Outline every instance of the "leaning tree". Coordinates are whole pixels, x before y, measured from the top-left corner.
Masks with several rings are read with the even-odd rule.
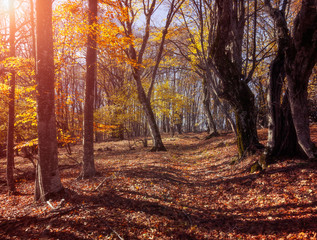
[[[243,57],[242,50],[243,44],[245,23],[246,19],[245,6],[245,1],[216,0],[217,12],[217,18],[216,29],[213,37],[209,39],[210,43],[208,65],[215,73],[219,79],[218,90],[218,96],[228,101],[235,111],[236,121],[236,125],[239,155],[241,156],[246,152],[250,152],[263,147],[259,142],[257,133],[256,122],[255,99],[254,95],[248,85],[251,79],[256,65],[255,64],[249,73],[243,72]]]

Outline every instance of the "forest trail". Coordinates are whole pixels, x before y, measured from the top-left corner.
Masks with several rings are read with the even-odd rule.
[[[184,134],[173,137],[165,135],[163,140],[169,152],[149,152],[150,147],[145,150],[140,142],[126,141],[104,142],[95,144],[96,167],[101,175],[91,180],[76,180],[81,168],[77,163],[82,155],[81,146],[72,147],[73,153],[70,157],[64,150],[60,151],[60,166],[63,185],[68,189],[64,203],[52,200],[47,204],[40,205],[33,203],[34,175],[31,163],[17,157],[17,189],[21,195],[7,196],[4,185],[5,169],[5,159],[0,159],[0,239],[317,239],[317,163],[311,163],[297,159],[286,159],[269,167],[263,172],[249,173],[248,169],[253,161],[259,157],[258,153],[236,164],[232,164],[237,157],[235,138],[232,134],[223,135],[204,141],[205,134]],[[317,143],[317,125],[312,128],[313,141]],[[265,130],[259,130],[260,141],[265,142],[266,134]]]

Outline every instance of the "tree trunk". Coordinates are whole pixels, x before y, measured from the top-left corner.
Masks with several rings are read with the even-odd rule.
[[[7,139],[7,167],[6,172],[7,180],[7,184],[9,188],[9,192],[15,192],[14,175],[14,133],[15,111],[15,72],[13,68],[10,72],[11,74],[10,81],[9,104],[8,124]],[[15,12],[14,7],[15,1],[11,0],[9,3],[10,17],[10,40],[9,38],[10,46],[10,57],[15,57],[15,34],[16,30],[15,21]]]
[[[31,55],[35,60],[36,58],[36,44],[35,27],[34,10],[34,2],[33,0],[29,0],[30,8],[30,17],[31,27],[30,32],[31,30],[32,44],[32,51]]]
[[[228,110],[229,106],[230,105],[226,102],[224,102],[222,103],[219,98],[214,91],[211,92],[214,102],[215,100],[215,103],[220,109],[225,116],[230,125],[230,126],[232,130],[235,134],[237,137],[237,131],[235,122],[231,115],[230,115]]]
[[[86,63],[87,72],[86,73],[85,98],[84,111],[84,128],[83,145],[84,151],[82,171],[79,178],[90,178],[95,176],[96,172],[94,160],[94,116],[93,118],[95,85],[97,68],[97,51],[96,34],[95,30],[93,26],[97,23],[97,0],[89,0],[89,11],[88,15],[90,30],[88,34],[87,48]]]
[[[146,117],[145,115],[144,122],[144,130],[143,134],[144,136],[143,147],[148,147],[148,142],[147,138],[148,132],[148,122],[146,118]]]
[[[291,137],[296,143],[288,144],[293,146],[293,151],[298,148],[298,144],[308,158],[313,159],[317,157],[317,150],[310,137],[308,110],[307,91],[308,82],[314,66],[317,60],[317,3],[313,0],[304,0],[300,10],[295,20],[293,30],[293,37],[290,36],[285,15],[285,7],[281,10],[272,7],[270,1],[266,0],[265,5],[269,13],[274,20],[277,27],[278,35],[278,41],[279,49],[276,58],[272,64],[271,73],[271,84],[281,84],[282,80],[278,79],[280,74],[284,77],[286,75],[288,82],[288,90],[291,113],[293,124],[285,124],[284,120],[279,120],[278,103],[280,95],[272,96],[279,93],[281,86],[275,86],[277,93],[274,92],[274,86],[270,86],[271,91],[268,98],[273,102],[270,110],[271,120],[271,125],[269,131],[269,147],[278,145],[279,137],[278,132],[280,128],[279,124],[284,127],[287,125],[294,125],[297,138]],[[289,152],[282,148],[280,152]],[[287,1],[285,0],[282,6],[286,6]],[[281,132],[280,138],[283,138],[283,132]],[[284,63],[283,68],[279,65]]]
[[[167,132],[166,129],[166,116],[167,115],[163,114],[161,122],[162,126],[161,124],[162,128],[161,126],[162,132],[166,133]]]
[[[238,99],[230,103],[234,106],[236,118],[237,138],[238,147],[239,155],[242,156],[246,150],[246,152],[253,152],[259,148],[263,148],[263,146],[259,143],[257,134],[256,123],[256,119],[254,99],[254,95],[249,88],[245,82],[241,82],[238,96]]]
[[[256,116],[255,109],[254,96],[250,89],[245,81],[240,80],[241,73],[240,75],[236,68],[229,60],[222,57],[218,56],[217,66],[219,73],[221,77],[221,82],[222,88],[220,97],[228,101],[233,108],[235,112],[236,118],[236,124],[237,140],[239,155],[242,156],[245,151],[253,153],[255,150],[263,147],[259,142],[257,133],[256,122]]]
[[[142,105],[144,111],[146,115],[149,125],[151,136],[152,136],[153,144],[151,151],[166,151],[166,149],[162,141],[158,126],[157,125],[154,114],[152,110],[151,104],[149,99],[146,96],[143,88],[141,82],[139,75],[136,75],[135,78],[138,94],[139,100]]]
[[[292,157],[296,155],[300,154],[300,148],[297,142],[297,138],[294,126],[289,103],[288,90],[284,95],[283,99],[281,104],[282,91],[285,75],[284,67],[285,57],[284,51],[287,43],[287,40],[283,38],[278,38],[278,50],[277,54],[275,58],[271,64],[270,71],[270,77],[268,91],[268,126],[267,159],[268,161],[272,161],[275,157],[285,156]]]
[[[205,113],[207,120],[208,127],[209,129],[208,134],[209,132],[210,136],[218,136],[219,134],[216,128],[216,125],[212,116],[210,106],[210,93],[205,79],[203,79],[203,105]]]
[[[56,128],[55,103],[54,78],[54,61],[53,48],[52,25],[52,2],[49,0],[36,0],[37,28],[37,72],[36,76],[38,95],[37,99],[38,125],[38,134],[39,160],[36,169],[35,192],[35,200],[44,201],[49,199],[58,193],[63,189],[60,178],[58,167],[57,147]]]
[[[258,140],[256,125],[256,116],[255,111],[254,96],[247,84],[242,75],[242,47],[245,19],[245,12],[244,1],[238,1],[233,3],[229,0],[217,0],[218,18],[217,33],[213,45],[210,49],[210,56],[214,57],[210,59],[211,69],[215,69],[216,73],[219,78],[219,97],[227,100],[234,109],[236,117],[237,139],[239,153],[240,157],[244,155],[245,151],[252,152],[257,148],[261,148],[263,147]]]
[[[309,159],[317,159],[317,149],[310,137],[308,101],[307,98],[308,95],[307,90],[309,78],[317,61],[317,4],[316,0],[303,0],[301,9],[296,18],[293,31],[293,37],[289,47],[286,51],[286,56],[285,67],[289,90],[289,96],[292,115],[295,128],[299,144]]]

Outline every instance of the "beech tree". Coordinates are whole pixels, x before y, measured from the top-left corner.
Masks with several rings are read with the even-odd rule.
[[[36,57],[37,61],[36,66],[36,73],[37,89],[38,93],[37,97],[38,129],[38,136],[39,158],[36,168],[35,193],[35,200],[44,201],[52,197],[63,190],[63,187],[61,183],[58,165],[56,127],[55,107],[54,74],[53,38],[52,35],[52,0],[37,0],[36,3],[36,44],[37,48]]]
[[[203,105],[206,117],[207,118],[208,128],[209,137],[215,136],[219,136],[214,119],[213,119],[210,107],[210,102],[211,98],[210,89],[209,89],[205,78],[201,81],[203,81]]]
[[[236,119],[237,138],[239,154],[241,157],[246,151],[251,152],[258,148],[263,148],[259,142],[257,134],[255,104],[254,95],[248,85],[252,76],[252,69],[248,73],[242,71],[242,46],[244,34],[245,20],[245,1],[216,0],[217,10],[217,23],[214,38],[210,39],[212,42],[209,49],[209,66],[215,73],[219,79],[218,92],[218,96],[228,101],[235,111]]]
[[[189,62],[192,69],[199,77],[201,81],[203,96],[203,105],[209,129],[211,129],[210,136],[208,137],[217,136],[216,126],[214,123],[217,116],[212,116],[210,109],[210,102],[211,98],[224,115],[226,120],[230,123],[232,129],[236,134],[236,129],[234,120],[225,105],[225,99],[221,99],[219,96],[219,83],[217,75],[216,75],[212,64],[210,64],[210,60],[213,56],[209,55],[213,52],[208,51],[213,43],[214,39],[217,18],[215,1],[190,0],[188,4],[183,7],[179,12],[183,26],[183,29],[178,29],[180,33],[173,42],[176,46],[183,58],[184,58]],[[185,35],[181,38],[178,36]]]
[[[13,174],[14,168],[14,132],[15,110],[15,71],[12,69],[10,72],[10,82],[9,105],[8,123],[7,140],[7,183],[9,188],[9,192],[14,192],[15,190],[14,178]],[[11,0],[9,3],[10,19],[10,40],[9,38],[10,46],[10,53],[9,53],[11,58],[15,57],[15,34],[16,30],[15,21],[15,11],[14,7],[15,1]]]
[[[267,11],[274,21],[278,32],[277,36],[278,48],[275,58],[271,65],[269,93],[269,130],[268,147],[271,156],[291,154],[296,154],[302,151],[308,158],[313,159],[317,157],[317,150],[310,138],[307,94],[308,80],[317,61],[317,2],[313,0],[303,0],[299,11],[295,19],[292,33],[290,33],[290,28],[288,25],[285,12],[289,1],[283,1],[280,8],[274,8],[269,0],[265,0]],[[280,104],[283,83],[285,76],[287,80],[287,89],[282,102],[284,103]]]
[[[132,42],[126,52],[128,58],[132,60],[132,74],[137,88],[138,98],[142,106],[149,124],[149,127],[153,141],[153,145],[151,151],[167,151],[162,141],[161,136],[151,104],[151,96],[152,94],[158,67],[161,61],[166,37],[174,16],[184,1],[182,0],[172,0],[169,4],[169,8],[164,26],[162,30],[162,36],[160,39],[160,44],[156,56],[154,67],[150,78],[151,80],[148,90],[147,91],[142,83],[144,70],[143,66],[145,53],[148,45],[151,29],[151,23],[153,15],[158,4],[156,0],[143,2],[142,10],[144,13],[145,19],[144,34],[141,41],[140,47],[138,50]],[[133,26],[137,14],[131,1],[125,0],[127,1],[119,1],[118,4],[123,13],[124,18],[121,18],[121,23],[124,29],[124,34],[128,37],[132,37],[134,32]]]
[[[80,177],[85,178],[93,177],[96,173],[94,161],[94,151],[93,147],[94,135],[94,100],[96,76],[97,60],[97,52],[96,31],[95,27],[97,22],[97,0],[89,0],[88,3],[89,8],[88,17],[88,23],[89,27],[88,34],[87,46],[86,65],[86,77],[85,94],[84,117],[84,133],[83,137],[84,151],[82,172]]]

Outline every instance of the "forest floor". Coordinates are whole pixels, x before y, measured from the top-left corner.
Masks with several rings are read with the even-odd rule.
[[[237,157],[237,149],[234,134],[226,134],[204,141],[205,134],[184,134],[172,137],[166,135],[163,139],[168,152],[149,152],[149,148],[143,148],[141,142],[115,141],[95,144],[95,160],[99,176],[89,180],[77,180],[80,170],[79,162],[82,156],[82,147],[78,145],[72,147],[73,154],[69,156],[63,148],[59,154],[62,183],[67,190],[64,201],[52,200],[43,204],[35,203],[33,199],[34,185],[34,168],[28,160],[16,157],[16,185],[18,194],[9,196],[5,184],[5,159],[0,159],[0,239],[165,239],[317,239],[317,163],[298,159],[284,159],[275,164],[270,165],[265,171],[253,173],[248,172],[250,164],[258,158],[260,153],[251,156],[236,164],[232,164]],[[317,144],[317,124],[311,128],[313,141]],[[260,142],[265,143],[267,135],[265,130],[259,130]]]

